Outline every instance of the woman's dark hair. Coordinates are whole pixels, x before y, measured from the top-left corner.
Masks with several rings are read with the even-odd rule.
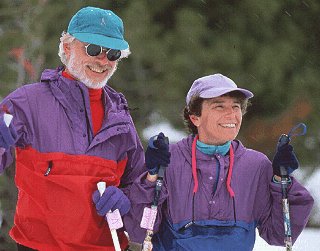
[[[203,101],[207,100],[198,96],[193,96],[190,101],[188,105],[184,107],[183,113],[183,117],[184,123],[189,132],[193,134],[197,134],[198,130],[196,126],[194,125],[190,119],[190,115],[192,115],[201,116],[202,108]],[[220,96],[226,96],[238,99],[240,103],[241,108],[243,116],[247,111],[247,108],[250,103],[249,99],[241,92],[237,91],[233,91]]]

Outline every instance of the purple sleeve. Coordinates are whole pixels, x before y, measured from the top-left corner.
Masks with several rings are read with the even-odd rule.
[[[143,243],[143,241],[146,235],[146,229],[141,228],[140,223],[142,218],[144,207],[150,207],[152,203],[154,196],[156,182],[151,182],[146,180],[147,172],[143,173],[134,183],[131,187],[129,195],[129,198],[131,202],[131,208],[129,214],[127,214],[123,220],[133,222],[137,225],[130,224],[129,228],[126,226],[129,236],[131,241],[139,243]],[[161,193],[157,210],[157,216],[156,221],[154,227],[154,232],[158,231],[162,218],[162,211],[161,213],[162,206],[167,196],[165,181],[163,187],[162,185]]]
[[[262,197],[266,202],[258,223],[259,234],[265,241],[271,245],[275,245],[284,246],[285,231],[284,228],[284,222],[282,210],[282,196],[280,184],[276,184],[269,180],[268,187],[270,194]],[[309,192],[295,179],[291,176],[292,182],[288,189],[288,197],[289,201],[290,215],[292,238],[293,243],[294,243],[306,225],[310,215],[313,204],[313,199]],[[266,177],[270,177],[268,174]],[[263,192],[259,195],[263,195]]]
[[[4,148],[0,148],[0,175],[4,170],[4,169],[10,165],[13,161],[13,157],[11,153],[11,150],[10,149],[6,151]]]
[[[30,109],[28,97],[26,92],[24,86],[22,86],[7,96],[0,104],[0,108],[5,110],[13,116],[12,121],[10,125],[10,128],[15,131],[17,139],[16,145],[23,146],[27,145],[31,143],[31,137],[32,133],[30,127],[32,118],[35,116]]]
[[[124,173],[121,178],[121,184],[120,186],[123,192],[127,195],[128,195],[130,188],[130,187],[133,183],[142,173],[146,171],[146,168],[144,164],[145,163],[144,158],[144,150],[133,123],[132,124],[131,131],[130,133],[131,137],[127,137],[128,142],[127,143],[123,142],[122,141],[123,145],[131,145],[131,149],[127,152],[127,161]]]
[[[26,113],[29,108],[28,100],[23,87],[16,90],[7,96],[0,104],[0,108],[4,111],[9,113],[13,115],[13,119],[10,125],[10,130],[15,133],[16,145],[26,145],[26,138],[28,134],[27,131],[27,118]],[[13,147],[0,155],[0,173],[7,167],[12,163],[13,159],[12,151],[13,153]]]
[[[7,126],[7,125],[5,122],[5,117],[6,113],[2,113],[0,110],[0,146],[6,149],[11,148],[9,147],[15,145],[16,133],[14,129],[11,125]]]
[[[123,216],[123,220],[125,228],[129,236],[130,240],[138,243],[142,243],[146,234],[146,230],[140,228],[140,223],[142,214],[137,208],[134,203],[131,199],[131,194],[136,195],[136,187],[135,180],[137,179],[146,172],[144,157],[144,151],[140,140],[132,122],[130,137],[123,139],[131,142],[122,142],[124,146],[128,144],[132,146],[130,150],[127,153],[127,161],[125,171],[121,179],[120,185],[121,189],[127,196],[131,202],[131,209],[127,214]]]

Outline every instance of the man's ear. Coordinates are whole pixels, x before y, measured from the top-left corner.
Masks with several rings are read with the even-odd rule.
[[[67,60],[70,58],[70,54],[71,48],[70,47],[70,43],[63,43],[63,46],[64,50]]]
[[[193,124],[197,127],[200,125],[200,117],[197,116],[192,114],[193,115],[189,115],[189,117]]]

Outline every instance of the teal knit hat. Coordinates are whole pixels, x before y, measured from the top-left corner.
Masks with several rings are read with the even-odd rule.
[[[67,32],[74,37],[79,40],[83,42],[99,45],[103,47],[108,48],[119,50],[124,50],[129,48],[128,43],[124,39],[124,29],[122,19],[110,10],[106,10],[94,7],[86,7],[81,9],[74,15],[70,21]]]

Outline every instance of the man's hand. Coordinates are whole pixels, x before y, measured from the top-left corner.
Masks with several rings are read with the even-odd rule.
[[[131,205],[130,201],[126,195],[118,188],[114,186],[108,186],[100,198],[100,193],[97,189],[92,195],[92,199],[95,204],[98,215],[103,216],[104,216],[111,210],[112,212],[117,209],[118,209],[121,215],[122,216],[128,213],[130,209]]]

